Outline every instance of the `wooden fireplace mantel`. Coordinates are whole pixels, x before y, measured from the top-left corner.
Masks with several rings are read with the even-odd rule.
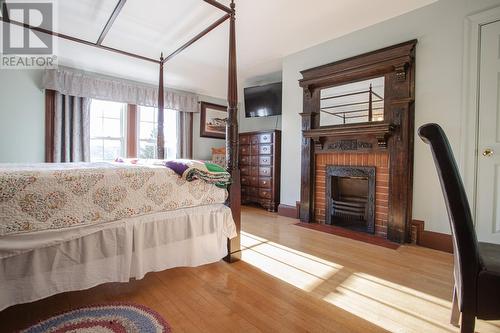
[[[361,137],[372,137],[376,138],[378,147],[383,149],[387,148],[387,143],[389,138],[394,131],[396,127],[395,125],[385,122],[369,122],[367,123],[363,123],[329,126],[325,126],[315,129],[303,131],[303,137],[311,139],[323,149],[324,144],[330,139],[350,139],[355,140]]]
[[[303,79],[299,80],[300,86],[304,88],[306,94],[310,95],[312,90],[359,80],[360,77],[366,78],[382,76],[389,72],[394,72],[398,81],[405,81],[407,77],[408,71],[414,62],[414,50],[417,40],[412,40],[407,42],[385,48],[343,60],[306,70],[301,72]]]
[[[412,214],[413,172],[414,117],[415,87],[415,52],[417,39],[307,70],[301,72],[304,78],[298,81],[303,90],[302,132],[301,171],[301,194],[300,221],[312,223],[315,219],[314,205],[316,154],[343,151],[359,152],[384,150],[389,156],[389,181],[390,187],[387,238],[392,241],[402,243],[410,240],[410,225]],[[320,126],[321,89],[383,76],[385,82],[384,105],[384,121],[330,126]]]

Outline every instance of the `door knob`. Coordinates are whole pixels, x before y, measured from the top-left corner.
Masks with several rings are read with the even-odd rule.
[[[492,149],[488,148],[484,150],[483,155],[485,157],[489,157],[493,156],[494,152]]]

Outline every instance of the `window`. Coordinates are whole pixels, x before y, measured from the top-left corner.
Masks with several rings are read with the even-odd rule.
[[[158,112],[156,108],[139,106],[138,109],[139,116],[138,137],[139,141],[138,150],[138,157],[151,159],[156,158],[157,126],[157,120]],[[165,153],[165,159],[175,159],[178,155],[178,128],[177,124],[179,120],[179,114],[177,111],[165,109],[164,114],[164,131]]]
[[[111,161],[120,156],[124,156],[126,146],[125,123],[125,117],[127,108],[127,104],[92,99],[90,111],[90,139],[91,161]]]
[[[157,126],[157,119],[158,113],[157,108],[137,106],[137,118],[134,113],[127,114],[128,104],[92,99],[90,111],[90,139],[91,161],[112,161],[119,157],[127,156],[127,152],[133,154],[137,153],[137,157],[147,159],[152,159],[156,158]],[[175,159],[178,155],[178,132],[179,112],[172,110],[165,110],[164,115],[164,125],[165,159]],[[132,132],[127,134],[126,127]]]

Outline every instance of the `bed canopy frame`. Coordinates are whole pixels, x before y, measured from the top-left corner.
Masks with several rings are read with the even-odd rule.
[[[232,0],[229,7],[214,0],[201,0],[224,12],[224,15],[205,29],[170,54],[164,57],[162,53],[159,60],[103,45],[104,40],[127,0],[119,0],[103,29],[98,39],[95,43],[39,27],[32,26],[28,24],[10,19],[7,7],[6,0],[0,0],[2,11],[1,21],[35,31],[47,34],[74,42],[145,61],[159,64],[158,118],[157,125],[157,155],[160,160],[164,158],[164,66],[169,61],[223,23],[228,20],[230,25],[229,34],[228,91],[227,99],[228,109],[228,117],[226,129],[226,147],[227,169],[232,178],[232,184],[229,188],[229,196],[226,204],[231,208],[234,220],[236,224],[238,236],[228,242],[228,255],[225,260],[231,262],[239,259],[241,248],[240,244],[241,210],[240,177],[238,163],[238,135],[239,131],[237,118],[238,106],[237,108],[238,99],[235,19],[236,15],[234,0]]]

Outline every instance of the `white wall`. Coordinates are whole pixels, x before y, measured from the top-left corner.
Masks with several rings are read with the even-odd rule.
[[[285,58],[283,64],[283,82],[284,86],[282,126],[283,132],[282,160],[287,162],[282,167],[281,203],[294,206],[296,201],[300,200],[300,174],[301,120],[299,114],[302,110],[303,97],[297,81],[301,78],[300,71],[413,39],[418,39],[416,59],[416,109],[415,114],[416,128],[427,122],[438,122],[446,131],[456,156],[460,156],[461,131],[463,55],[464,47],[464,20],[466,16],[500,5],[500,0],[441,0],[431,5],[303,51]],[[415,134],[414,194],[413,217],[425,221],[427,230],[449,233],[448,221],[442,195],[429,149]]]
[[[194,114],[193,121],[193,158],[203,160],[211,160],[211,148],[218,148],[225,147],[225,139],[220,139],[204,138],[200,137],[200,129],[201,125],[200,112]],[[226,106],[228,101],[220,99],[207,96],[200,96],[198,100],[202,101]]]
[[[44,137],[45,105],[44,92],[40,87],[42,71],[38,70],[5,70],[0,69],[0,162],[44,162]]]

